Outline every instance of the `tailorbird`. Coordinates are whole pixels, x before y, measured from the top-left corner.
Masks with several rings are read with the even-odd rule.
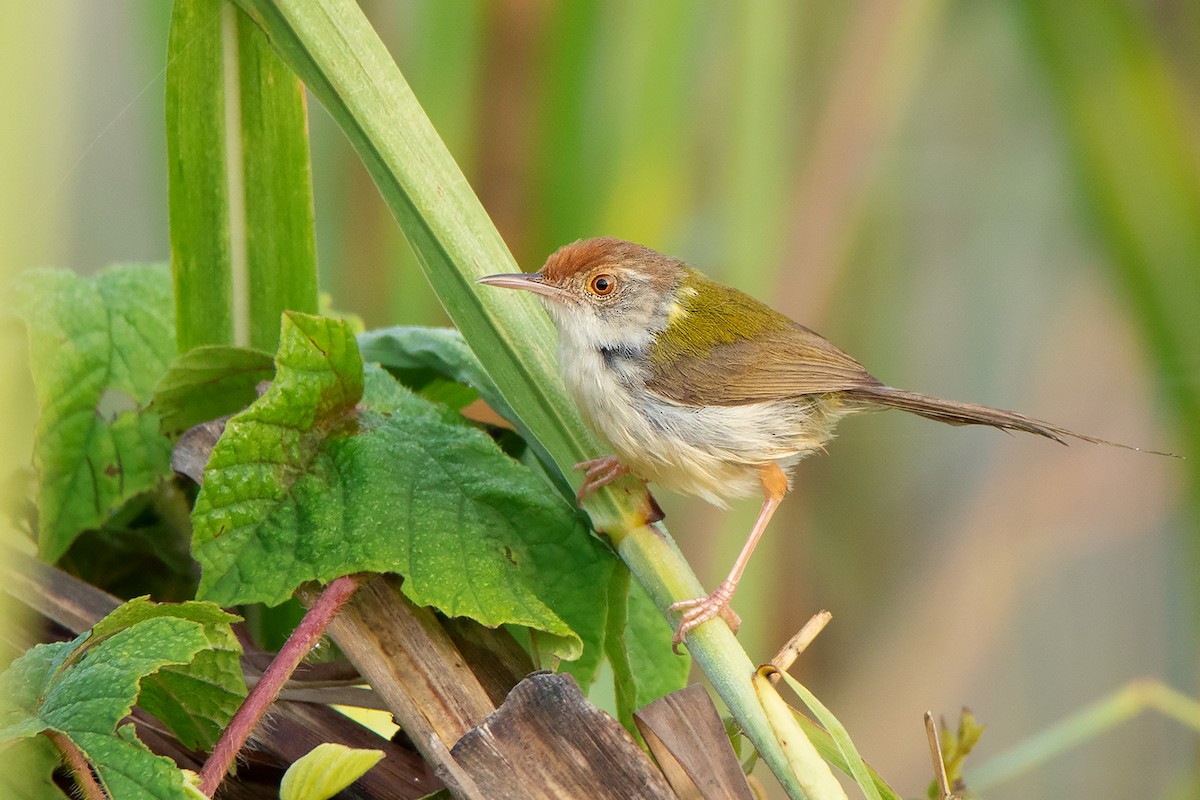
[[[894,408],[953,425],[976,424],[1037,434],[1065,444],[1064,438],[1134,449],[1005,410],[937,398],[893,388],[876,379],[857,361],[819,335],[746,294],[711,280],[679,259],[615,238],[592,238],[566,245],[551,255],[539,272],[487,276],[479,283],[534,292],[542,299],[559,333],[558,359],[566,387],[589,425],[616,453],[575,465],[586,472],[579,500],[628,471],[645,481],[725,507],[728,499],[761,492],[764,498],[756,523],[725,581],[709,596],[675,603],[669,609],[682,612],[674,639],[677,647],[691,630],[719,615],[736,631],[740,621],[729,604],[754,548],[790,485],[790,475],[798,460],[825,447],[842,417],[869,409]]]

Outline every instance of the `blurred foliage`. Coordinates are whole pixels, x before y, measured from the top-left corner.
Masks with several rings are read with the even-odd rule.
[[[1185,463],[1079,446],[1068,450],[982,431],[954,431],[891,414],[849,421],[827,457],[807,461],[738,597],[743,642],[764,658],[817,608],[830,607],[836,621],[806,656],[804,679],[852,730],[865,759],[910,796],[929,780],[920,710],[969,703],[989,729],[981,760],[1142,673],[1196,691],[1200,553],[1200,151],[1200,6],[1190,0],[1073,2],[800,4],[788,2],[454,2],[363,2],[417,94],[522,265],[530,270],[567,240],[602,233],[630,238],[674,254],[773,303],[848,349],[884,380],[908,388],[1010,407],[1113,439],[1188,455]],[[92,271],[113,260],[161,259],[168,255],[162,97],[166,7],[146,0],[107,0],[82,6],[23,5],[9,16],[0,78],[15,113],[3,134],[0,210],[18,236],[0,238],[0,262],[11,267],[48,264]],[[323,287],[370,326],[440,323],[445,319],[360,162],[320,108],[310,104],[318,254]],[[1170,727],[1148,719],[990,792],[988,797],[1162,796],[1196,778],[1195,746]],[[715,515],[703,502],[665,497],[672,530],[709,585],[722,576],[754,508]],[[16,425],[10,446],[20,455],[28,441]]]

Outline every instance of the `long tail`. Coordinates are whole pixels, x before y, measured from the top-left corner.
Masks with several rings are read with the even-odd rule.
[[[1171,457],[1180,457],[1170,453],[1147,450],[1083,434],[1014,412],[980,405],[942,399],[884,386],[848,390],[842,394],[848,400],[910,412],[934,420],[954,425],[986,425],[1006,430],[1021,431],[1045,437],[1065,445],[1068,438],[1140,452]]]

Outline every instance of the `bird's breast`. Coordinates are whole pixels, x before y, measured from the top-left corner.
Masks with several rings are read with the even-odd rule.
[[[726,498],[748,495],[758,490],[757,468],[773,462],[790,467],[799,457],[820,447],[832,434],[833,419],[826,419],[822,409],[812,403],[794,400],[736,406],[686,406],[660,396],[645,387],[649,372],[641,353],[632,348],[610,347],[560,348],[560,362],[565,384],[591,429],[610,444],[620,460],[638,476],[672,490],[700,496],[722,506]]]

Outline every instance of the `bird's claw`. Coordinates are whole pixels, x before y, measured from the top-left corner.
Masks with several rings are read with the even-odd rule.
[[[625,474],[629,472],[629,468],[621,464],[616,456],[611,455],[604,457],[581,462],[574,465],[575,470],[585,470],[584,481],[576,493],[577,502],[582,502],[586,497]]]
[[[669,606],[668,611],[683,611],[681,619],[673,637],[672,649],[678,654],[678,648],[684,641],[688,633],[695,628],[719,616],[725,620],[732,632],[736,634],[741,622],[740,618],[733,610],[730,604],[736,585],[727,579],[714,591],[705,597],[676,602]]]

